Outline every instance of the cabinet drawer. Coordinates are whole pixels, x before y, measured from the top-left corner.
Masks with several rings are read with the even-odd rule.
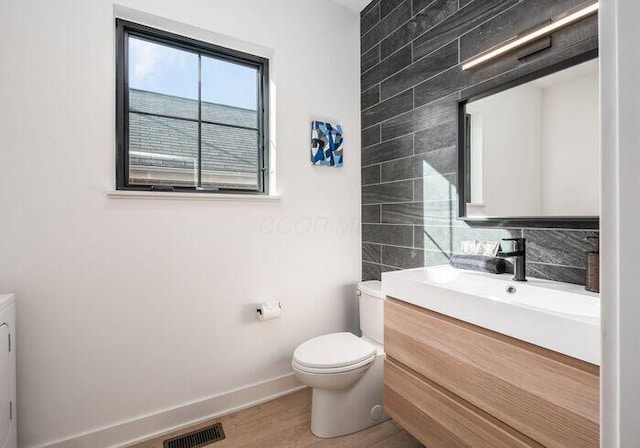
[[[512,338],[393,299],[385,301],[385,350],[388,356],[407,366],[421,375],[534,440],[548,447],[565,447],[569,446],[594,447],[599,446],[599,367]]]
[[[464,402],[449,392],[391,359],[385,360],[384,385],[384,402],[386,412],[425,445],[431,448],[456,448],[461,447],[484,448],[493,448],[542,447],[540,445],[487,414]]]

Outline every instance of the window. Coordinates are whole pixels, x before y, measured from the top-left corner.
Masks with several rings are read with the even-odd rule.
[[[268,193],[268,116],[268,61],[263,58],[168,33],[118,19],[116,23],[117,37],[117,189],[208,192]]]

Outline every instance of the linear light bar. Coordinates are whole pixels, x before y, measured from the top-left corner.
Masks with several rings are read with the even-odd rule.
[[[580,9],[538,29],[522,36],[518,36],[470,60],[461,66],[463,70],[468,70],[495,58],[503,55],[511,51],[548,35],[559,29],[596,13],[599,7],[599,3],[597,2]]]

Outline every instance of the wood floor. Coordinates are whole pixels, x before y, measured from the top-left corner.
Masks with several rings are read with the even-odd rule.
[[[390,420],[357,433],[333,439],[323,439],[313,436],[310,431],[311,390],[307,389],[270,402],[225,416],[176,432],[170,433],[158,438],[134,445],[130,448],[162,448],[164,440],[221,421],[226,436],[224,440],[208,445],[213,448],[243,448],[247,447],[264,448],[300,448],[304,447],[325,448],[417,448],[423,446],[394,422]]]

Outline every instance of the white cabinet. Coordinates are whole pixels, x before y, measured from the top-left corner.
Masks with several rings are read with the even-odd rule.
[[[15,338],[15,303],[13,295],[0,295],[0,448],[17,448],[16,410]]]

